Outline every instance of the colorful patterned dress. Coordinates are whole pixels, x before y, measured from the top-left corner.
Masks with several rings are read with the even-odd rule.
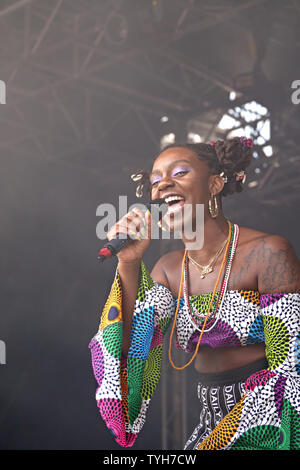
[[[268,367],[249,376],[245,383],[245,392],[236,405],[224,416],[207,437],[199,443],[197,450],[261,450],[300,449],[300,293],[261,294],[252,290],[228,290],[225,295],[221,315],[214,327],[202,336],[201,343],[212,347],[241,346],[257,343],[265,343]],[[96,399],[101,416],[118,444],[123,447],[132,447],[145,422],[147,410],[154,392],[159,382],[161,369],[163,340],[176,308],[177,301],[166,287],[153,281],[142,261],[139,287],[132,322],[130,349],[126,360],[122,355],[122,290],[118,270],[102,314],[99,330],[89,344],[94,375],[97,382]],[[193,351],[199,337],[196,319],[191,317],[182,297],[177,318],[175,344],[177,348],[189,352]],[[207,310],[212,293],[189,297],[199,312]]]

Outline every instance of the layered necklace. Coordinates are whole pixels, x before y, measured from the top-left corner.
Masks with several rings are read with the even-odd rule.
[[[226,247],[221,266],[212,294],[207,312],[203,314],[199,313],[189,300],[188,287],[188,255],[187,250],[185,250],[182,263],[181,277],[176,309],[169,344],[169,360],[173,368],[177,370],[185,369],[187,366],[191,364],[198,352],[203,333],[209,331],[214,327],[220,316],[222,306],[227,290],[232,263],[236,249],[239,231],[239,228],[237,224],[232,224],[228,219],[229,232]],[[187,306],[190,319],[200,332],[199,325],[195,322],[193,314],[195,315],[201,325],[201,331],[195,351],[189,362],[183,366],[179,367],[175,366],[172,360],[171,355],[172,340],[177,319],[182,289],[184,294],[184,299]],[[221,287],[213,313],[211,309],[215,296],[220,277],[223,270],[225,264],[225,272]],[[217,259],[216,255],[213,260]],[[212,260],[208,266],[212,264]],[[219,250],[219,255],[222,250]],[[208,322],[208,317],[211,320]]]
[[[188,254],[188,258],[192,263],[195,266],[199,269],[203,271],[201,271],[201,276],[200,276],[202,279],[205,278],[205,274],[208,274],[213,271],[213,265],[218,258],[220,254],[223,250],[227,241],[227,238],[214,256],[210,261],[208,265],[205,266],[201,265],[198,263]]]

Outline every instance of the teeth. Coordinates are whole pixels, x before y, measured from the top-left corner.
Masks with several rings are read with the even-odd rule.
[[[177,200],[179,201],[184,199],[183,197],[179,196],[169,196],[171,197],[167,197],[165,200],[166,203],[168,203],[172,201],[177,201]]]

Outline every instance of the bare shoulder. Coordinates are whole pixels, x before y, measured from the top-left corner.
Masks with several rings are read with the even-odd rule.
[[[178,267],[181,268],[181,264],[184,253],[184,250],[174,250],[176,251],[169,252],[162,256],[156,263],[151,273],[151,276],[154,281],[164,285],[165,286],[170,289],[170,283],[169,281],[170,277],[170,273],[175,273],[178,269]]]
[[[260,293],[291,293],[300,292],[300,263],[293,246],[287,238],[279,235],[261,232],[250,229],[244,232],[244,235],[249,237],[248,240],[249,245],[255,252],[257,268],[258,289]]]
[[[240,275],[240,270],[252,272],[257,282],[258,291],[261,293],[300,293],[300,262],[290,241],[285,237],[260,231],[246,227],[239,227],[240,230],[237,251],[239,252],[241,265],[236,276]],[[164,285],[173,292],[177,292],[184,250],[178,250],[167,253],[158,260],[151,273],[152,277],[155,281]],[[250,285],[249,280],[245,284]],[[254,266],[251,270],[249,266]]]
[[[250,246],[250,243],[251,244],[255,245],[259,240],[265,237],[270,236],[270,234],[250,228],[246,227],[239,227],[239,246]]]

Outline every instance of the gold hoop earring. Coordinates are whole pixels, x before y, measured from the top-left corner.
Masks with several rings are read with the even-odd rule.
[[[209,200],[209,211],[212,218],[216,218],[218,216],[219,210],[216,195],[211,195],[211,198]],[[215,204],[212,204],[212,200],[213,202]]]

